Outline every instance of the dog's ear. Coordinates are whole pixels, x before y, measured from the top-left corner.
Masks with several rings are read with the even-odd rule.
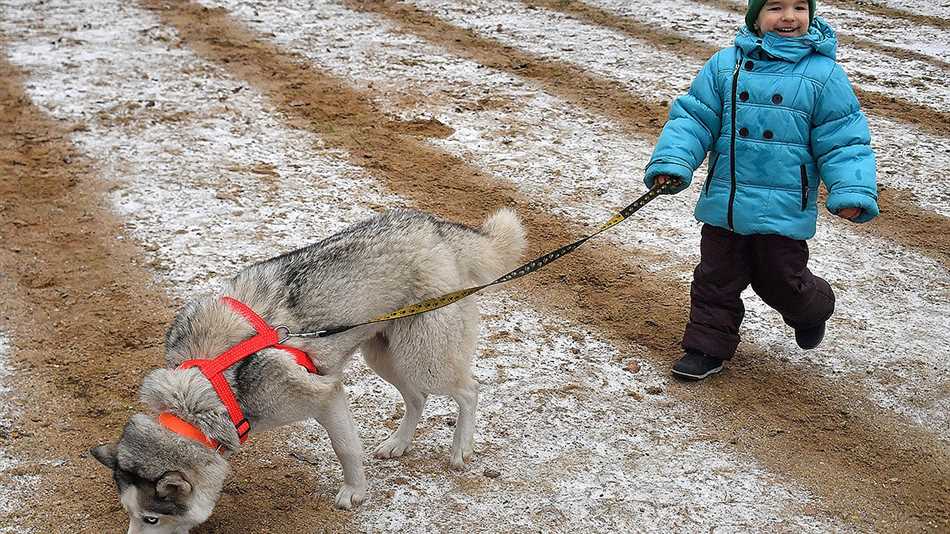
[[[99,446],[90,450],[91,455],[102,464],[112,470],[115,470],[117,465],[117,448],[116,444],[109,444],[105,445]]]
[[[192,485],[184,478],[180,472],[169,472],[162,476],[156,484],[156,492],[161,498],[178,501],[189,496],[192,491]]]

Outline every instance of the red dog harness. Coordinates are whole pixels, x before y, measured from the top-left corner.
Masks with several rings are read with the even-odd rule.
[[[250,426],[242,411],[234,393],[223,373],[232,366],[251,355],[266,348],[271,348],[283,350],[293,355],[297,363],[305,368],[311,373],[317,374],[317,370],[311,358],[303,351],[297,348],[281,344],[280,335],[247,305],[233,298],[225,296],[220,299],[243,316],[256,329],[256,335],[239,343],[213,359],[191,359],[180,364],[179,369],[197,367],[208,380],[227,409],[232,422],[235,426],[241,445],[246,441]],[[217,449],[219,444],[205,435],[201,430],[171,413],[166,412],[159,415],[159,422],[169,430]]]

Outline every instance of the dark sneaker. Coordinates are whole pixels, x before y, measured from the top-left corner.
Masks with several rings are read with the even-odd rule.
[[[723,361],[705,354],[691,351],[687,351],[681,359],[677,361],[672,370],[673,375],[690,380],[700,380],[705,378],[710,375],[720,372],[723,368]]]
[[[826,328],[826,323],[824,321],[819,325],[814,327],[808,328],[795,329],[795,339],[800,348],[808,350],[817,347],[821,342],[825,334]]]

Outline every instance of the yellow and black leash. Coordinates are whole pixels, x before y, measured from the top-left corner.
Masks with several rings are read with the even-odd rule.
[[[625,220],[658,196],[665,190],[676,185],[676,181],[668,181],[662,184],[657,183],[646,193],[618,213],[595,232],[527,263],[487,284],[460,290],[412,304],[364,322],[356,324],[329,328],[313,332],[291,333],[284,325],[276,328],[282,335],[281,342],[291,337],[306,338],[325,337],[346,331],[360,326],[418,315],[447,306],[488,287],[511,281],[536,271],[549,264],[574,251],[587,241]]]

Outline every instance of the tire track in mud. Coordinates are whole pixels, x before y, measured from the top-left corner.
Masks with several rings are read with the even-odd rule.
[[[906,530],[950,526],[950,460],[941,444],[930,434],[874,406],[861,388],[847,382],[833,382],[805,369],[790,370],[774,363],[761,348],[752,348],[730,372],[728,381],[714,381],[699,388],[672,384],[671,394],[717,417],[711,438],[730,442],[774,471],[794,478],[822,497],[822,509],[851,521]],[[402,133],[402,129],[377,110],[371,94],[358,92],[342,80],[279,48],[220,9],[207,9],[192,3],[145,0],[141,3],[177,31],[184,45],[254,87],[294,124],[312,130],[328,145],[350,153],[350,160],[419,207],[462,222],[473,222],[500,205],[518,206],[532,237],[532,253],[580,234],[583,230],[548,215],[524,209],[537,203],[453,156]],[[541,272],[511,288],[532,305],[597,328],[622,350],[633,340],[653,350],[655,359],[666,366],[679,341],[688,291],[686,285],[651,274],[641,266],[651,258],[645,253],[636,257],[594,243],[582,254],[562,259],[560,267]],[[465,33],[454,31],[446,38],[450,40]],[[855,510],[869,510],[867,515],[855,515]]]
[[[865,49],[902,60],[911,60],[929,64],[945,71],[950,71],[950,62],[923,53],[894,46],[887,45],[875,42],[864,38],[846,34],[838,34],[839,43],[847,47],[852,47],[860,49]]]
[[[40,491],[29,506],[2,519],[4,524],[23,526],[37,532],[98,532],[128,524],[107,470],[88,455],[88,448],[117,438],[127,417],[138,410],[137,391],[146,371],[163,365],[163,337],[173,313],[172,304],[142,265],[143,253],[123,234],[122,223],[114,218],[105,199],[105,187],[92,163],[68,139],[81,126],[58,123],[35,107],[21,87],[26,75],[9,63],[0,48],[0,287],[5,295],[1,327],[9,333],[14,380],[10,381],[23,408],[4,447],[24,462],[10,474],[41,476]],[[277,473],[267,459],[253,452],[240,455],[231,463],[235,471],[205,532],[265,531],[276,524],[284,532],[312,529],[344,530],[346,515],[333,509],[331,487],[315,495],[311,467],[290,461]],[[280,433],[255,437],[252,449],[282,451]],[[273,511],[307,507],[315,512],[272,518]],[[10,483],[6,475],[0,475],[0,483]]]

